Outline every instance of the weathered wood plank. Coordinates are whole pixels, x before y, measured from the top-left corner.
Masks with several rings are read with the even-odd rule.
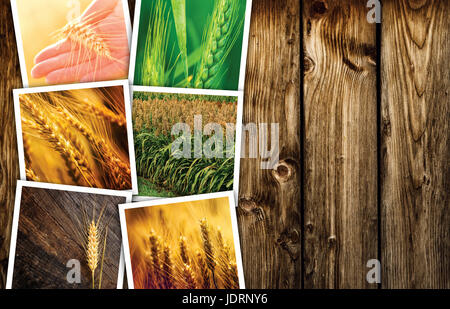
[[[299,1],[259,0],[253,3],[248,59],[244,111],[244,123],[268,124],[279,123],[279,133],[280,163],[272,170],[262,170],[258,159],[242,159],[241,164],[240,193],[238,214],[243,260],[247,288],[301,288],[301,239],[300,188],[301,183],[300,162],[301,158],[300,141],[300,7]]]
[[[382,174],[381,179],[382,221],[382,242],[383,288],[450,288],[450,192],[450,166],[449,162],[450,144],[450,132],[449,128],[450,110],[448,93],[449,89],[450,30],[450,1],[440,1],[398,0],[400,1],[384,1],[382,31],[382,128]]]
[[[304,226],[305,232],[304,255],[304,288],[364,288],[377,287],[366,283],[367,260],[377,259],[377,123],[376,78],[376,28],[374,24],[368,24],[366,17],[367,11],[364,1],[350,0],[341,1],[333,0],[320,0],[316,1],[304,1],[303,13],[305,62],[304,76],[305,142],[305,199]]]
[[[0,5],[0,37],[2,42],[0,46],[0,154],[0,288],[4,288],[6,283],[6,277],[12,219],[16,182],[19,176],[14,116],[12,89],[22,87],[20,75],[20,71],[14,32],[10,3],[8,0],[1,0]]]

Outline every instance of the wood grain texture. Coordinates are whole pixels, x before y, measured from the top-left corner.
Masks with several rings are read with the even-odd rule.
[[[245,159],[241,160],[240,189],[238,215],[243,261],[247,288],[301,288],[301,226],[300,187],[301,183],[300,162],[301,158],[300,131],[300,1],[260,0],[253,3],[245,89],[244,124],[253,123],[258,124],[267,123],[270,131],[270,123],[279,123],[280,163],[272,170],[262,170],[259,159]]]
[[[382,135],[381,196],[382,248],[383,288],[450,288],[450,166],[449,162],[450,144],[449,115],[450,117],[449,92],[450,28],[450,1],[400,0],[398,1],[384,1],[382,33]]]
[[[6,275],[9,252],[10,236],[13,210],[14,206],[16,182],[19,177],[16,134],[13,104],[12,89],[22,87],[19,64],[15,39],[10,3],[8,0],[0,0],[0,37],[1,41],[0,48],[0,152],[0,288],[4,288],[6,283]]]
[[[305,198],[304,227],[305,231],[304,258],[304,288],[366,288],[375,287],[366,283],[367,261],[377,258],[377,147],[376,56],[376,31],[374,24],[369,24],[366,19],[367,12],[364,1],[350,0],[341,1],[327,0],[304,1],[303,16],[304,30],[303,34],[305,55],[304,65],[305,153]]]
[[[12,288],[27,289],[67,289],[80,288],[87,289],[92,288],[91,273],[86,263],[86,256],[84,248],[83,227],[83,208],[87,212],[88,220],[98,220],[99,215],[104,208],[101,224],[107,224],[108,231],[102,277],[102,288],[113,289],[117,287],[118,273],[122,241],[118,209],[116,205],[126,203],[126,198],[121,197],[27,187],[23,187],[22,192],[20,212],[16,246]],[[80,261],[81,280],[79,284],[69,283],[66,278],[67,274],[70,269],[66,267],[67,262],[73,259]],[[96,289],[98,286],[100,261],[96,273]]]

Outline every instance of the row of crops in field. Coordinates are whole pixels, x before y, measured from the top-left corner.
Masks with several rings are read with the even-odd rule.
[[[195,155],[193,146],[190,150],[190,156],[179,157],[173,153],[172,146],[179,136],[171,136],[172,127],[178,123],[185,123],[191,128],[192,133],[187,144],[194,145],[194,117],[201,115],[203,124],[214,123],[219,123],[225,132],[226,124],[235,124],[237,111],[237,98],[231,97],[201,96],[178,94],[144,93],[134,93],[133,116],[137,172],[139,177],[143,177],[153,184],[176,195],[189,195],[224,191],[233,189],[234,158],[234,145],[227,145],[220,149],[221,155],[209,159],[205,156],[199,157]],[[201,140],[204,144],[211,136],[201,136]]]
[[[135,100],[139,100],[144,101],[157,99],[160,100],[173,100],[194,101],[217,102],[233,103],[237,103],[237,97],[229,96],[205,95],[186,94],[174,93],[169,93],[147,92],[135,92],[133,96]]]

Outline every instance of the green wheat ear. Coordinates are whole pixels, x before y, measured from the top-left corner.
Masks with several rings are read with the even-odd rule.
[[[194,82],[194,88],[215,89],[221,88],[227,68],[224,64],[226,59],[240,35],[243,22],[239,22],[240,1],[232,0],[216,0],[212,17],[207,30],[205,33],[202,46],[202,56],[201,61],[196,71]]]
[[[144,56],[142,70],[142,84],[148,86],[164,86],[166,82],[166,55],[168,47],[168,36],[170,32],[169,13],[166,9],[166,4],[161,0],[156,0],[155,6],[153,7],[151,12],[145,45]]]

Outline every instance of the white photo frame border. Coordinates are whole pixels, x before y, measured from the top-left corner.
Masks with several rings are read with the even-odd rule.
[[[236,201],[238,201],[239,188],[240,170],[241,152],[242,140],[243,104],[244,96],[243,91],[215,90],[211,90],[187,88],[151,87],[153,86],[131,86],[132,97],[134,98],[134,92],[168,93],[175,94],[187,94],[211,96],[222,96],[237,97],[238,101],[237,106],[236,129],[235,146],[234,169],[233,174],[233,191],[235,194]],[[133,197],[134,201],[147,201],[150,199],[159,199],[156,197],[135,196]]]
[[[238,89],[230,91],[243,91],[245,87],[245,83],[246,67],[248,51],[248,45],[250,28],[252,5],[252,0],[246,0],[245,18],[242,44],[241,53],[240,71],[239,74]],[[142,0],[136,0],[133,27],[132,41],[130,55],[130,63],[128,77],[129,77],[130,85],[134,85],[134,81],[136,62],[138,39],[140,20],[141,6]]]
[[[131,94],[128,80],[119,80],[117,81],[97,82],[77,84],[47,86],[31,88],[15,89],[13,91],[14,107],[16,126],[17,141],[19,162],[20,180],[26,181],[26,168],[25,163],[23,141],[21,115],[21,111],[19,99],[20,95],[25,94],[46,92],[63,91],[103,88],[119,86],[122,86],[124,90],[124,101],[127,126],[127,136],[130,165],[132,188],[131,192],[138,195],[138,187],[136,167],[134,146],[133,129],[131,103]]]
[[[11,7],[15,34],[21,73],[22,83],[24,88],[29,88],[29,81],[26,64],[25,57],[24,47],[23,46],[22,31],[20,27],[20,18],[17,5],[17,0],[11,0]],[[125,23],[127,35],[128,45],[131,56],[132,34],[132,27],[131,23],[130,12],[127,0],[120,0],[122,3],[122,7],[124,14]]]
[[[101,189],[82,187],[63,185],[36,182],[24,181],[18,180],[16,188],[15,201],[13,215],[11,238],[7,272],[6,289],[12,289],[17,239],[22,198],[22,188],[27,187],[70,192],[114,196],[121,197],[125,197],[128,203],[132,201],[132,193],[128,191],[118,191],[105,189]],[[122,241],[118,272],[117,289],[123,289],[123,282],[125,270],[124,259],[124,252],[123,241]],[[119,223],[120,221],[120,212],[119,214]]]
[[[176,204],[186,202],[190,202],[207,200],[227,197],[229,202],[229,206],[233,236],[233,243],[235,248],[236,262],[238,271],[239,285],[239,289],[245,289],[245,281],[240,244],[240,239],[237,221],[236,206],[233,191],[229,191],[225,192],[213,193],[206,194],[172,198],[168,198],[134,203],[120,204],[119,207],[119,211],[120,223],[122,231],[122,237],[125,262],[125,267],[127,275],[128,289],[134,289],[134,281],[132,269],[129,243],[128,238],[128,233],[126,221],[125,210],[129,209],[142,208],[157,206],[162,206],[171,207],[171,204]]]

